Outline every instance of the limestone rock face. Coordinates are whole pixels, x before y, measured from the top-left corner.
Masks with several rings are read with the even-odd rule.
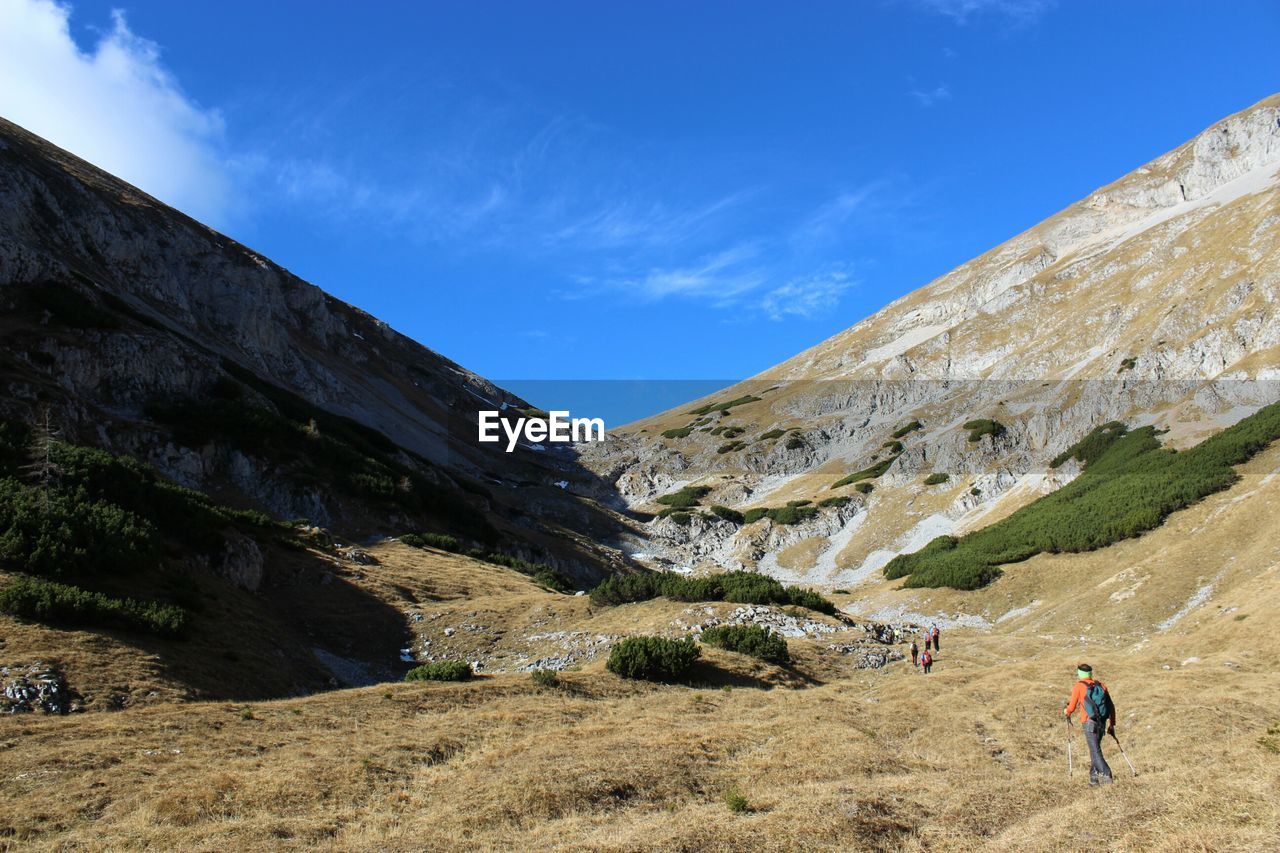
[[[287,405],[343,418],[342,425],[448,495],[435,504],[465,504],[506,529],[517,548],[528,533],[547,545],[539,557],[587,580],[620,556],[599,544],[612,536],[619,520],[578,500],[584,494],[607,506],[616,503],[610,487],[577,463],[573,453],[536,452],[525,446],[510,455],[476,440],[477,410],[525,409],[528,403],[393,330],[389,325],[327,294],[264,257],[7,121],[0,121],[0,418],[31,420],[36,405],[49,405],[65,437],[144,460],[178,483],[260,508],[280,519],[299,518],[364,534],[426,529],[431,519],[413,518],[288,467],[222,435],[183,439],[156,411],[217,399],[230,388],[248,406],[280,413]],[[251,587],[259,583],[251,554],[238,553],[230,560],[239,582]],[[293,469],[304,468],[307,454],[299,451]]]
[[[585,459],[631,506],[654,510],[653,498],[690,483],[714,487],[702,504],[720,503],[742,510],[839,495],[851,497],[847,508],[822,510],[822,518],[777,530],[766,520],[724,534],[698,516],[688,528],[654,521],[645,555],[681,567],[756,567],[792,579],[842,587],[869,577],[894,554],[920,547],[934,536],[978,527],[1069,481],[1079,470],[1074,462],[1052,469],[1047,463],[1098,425],[1114,420],[1169,428],[1165,444],[1184,447],[1280,397],[1280,95],[1219,122],[1179,147],[888,306],[849,329],[735,387],[635,425],[635,429],[587,450]],[[685,439],[663,439],[662,431],[692,425],[691,408],[751,394],[764,398],[722,414],[713,408]],[[874,490],[862,495],[834,482],[893,457],[885,472],[865,480]],[[726,426],[745,427],[743,449],[723,454],[713,431]],[[997,421],[1002,430],[971,442],[964,424],[977,418]],[[931,473],[946,473],[947,483],[924,486]],[[783,440],[762,438],[779,428],[791,430]],[[894,433],[915,420],[921,427],[895,438]]]

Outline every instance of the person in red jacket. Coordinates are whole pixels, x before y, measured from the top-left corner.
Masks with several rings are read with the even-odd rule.
[[[931,671],[931,668],[933,661],[932,655],[927,646],[920,660],[921,665],[924,673],[928,675]]]
[[[1077,667],[1077,680],[1064,711],[1066,719],[1070,722],[1077,707],[1083,712],[1083,728],[1091,756],[1090,785],[1094,786],[1112,784],[1112,772],[1102,752],[1101,743],[1104,732],[1115,735],[1115,706],[1105,685],[1094,679],[1091,666],[1083,663]]]

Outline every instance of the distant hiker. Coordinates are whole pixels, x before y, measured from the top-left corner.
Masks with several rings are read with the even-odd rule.
[[[1112,783],[1112,772],[1102,753],[1101,743],[1104,733],[1115,734],[1115,708],[1108,691],[1103,683],[1094,679],[1090,665],[1082,663],[1077,668],[1077,680],[1064,713],[1069,723],[1077,708],[1082,708],[1084,717],[1083,728],[1091,757],[1090,786],[1106,785]]]
[[[927,646],[921,658],[921,665],[925,674],[930,674],[933,658]]]
[[[913,667],[918,665],[919,649],[917,643],[913,640],[911,647],[911,656]]]
[[[935,652],[940,651],[939,638],[940,640],[940,630],[935,624],[932,629],[932,633],[933,647]]]

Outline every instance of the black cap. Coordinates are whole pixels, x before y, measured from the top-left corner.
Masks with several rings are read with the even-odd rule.
[[[1077,666],[1078,670],[1086,672],[1092,672],[1092,667],[1086,663],[1082,663]]]

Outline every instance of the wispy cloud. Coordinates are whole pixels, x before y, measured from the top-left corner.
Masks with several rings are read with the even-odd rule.
[[[700,258],[689,265],[665,268],[661,267],[652,268],[639,277],[615,279],[614,284],[648,299],[656,300],[674,296],[703,298],[722,305],[729,305],[741,294],[759,287],[767,279],[758,265],[760,253],[758,247],[752,244],[741,244]]]
[[[162,62],[158,46],[132,33],[122,12],[112,12],[112,25],[88,51],[81,51],[69,33],[70,8],[47,0],[0,0],[0,114],[196,217],[224,226],[232,213],[231,165],[223,152],[223,121],[218,111],[202,107],[185,94]]]
[[[766,293],[760,303],[761,310],[772,320],[779,321],[792,317],[811,318],[828,313],[837,307],[843,294],[857,283],[846,269],[832,269],[810,276],[794,279]]]
[[[971,18],[986,15],[992,15],[1006,18],[1020,24],[1028,24],[1034,22],[1056,5],[1056,0],[908,0],[929,11],[946,16],[961,24],[967,24]]]
[[[948,86],[944,85],[939,85],[931,89],[926,90],[918,89],[914,89],[910,91],[910,95],[924,108],[928,108],[941,101],[951,100],[951,92]]]

